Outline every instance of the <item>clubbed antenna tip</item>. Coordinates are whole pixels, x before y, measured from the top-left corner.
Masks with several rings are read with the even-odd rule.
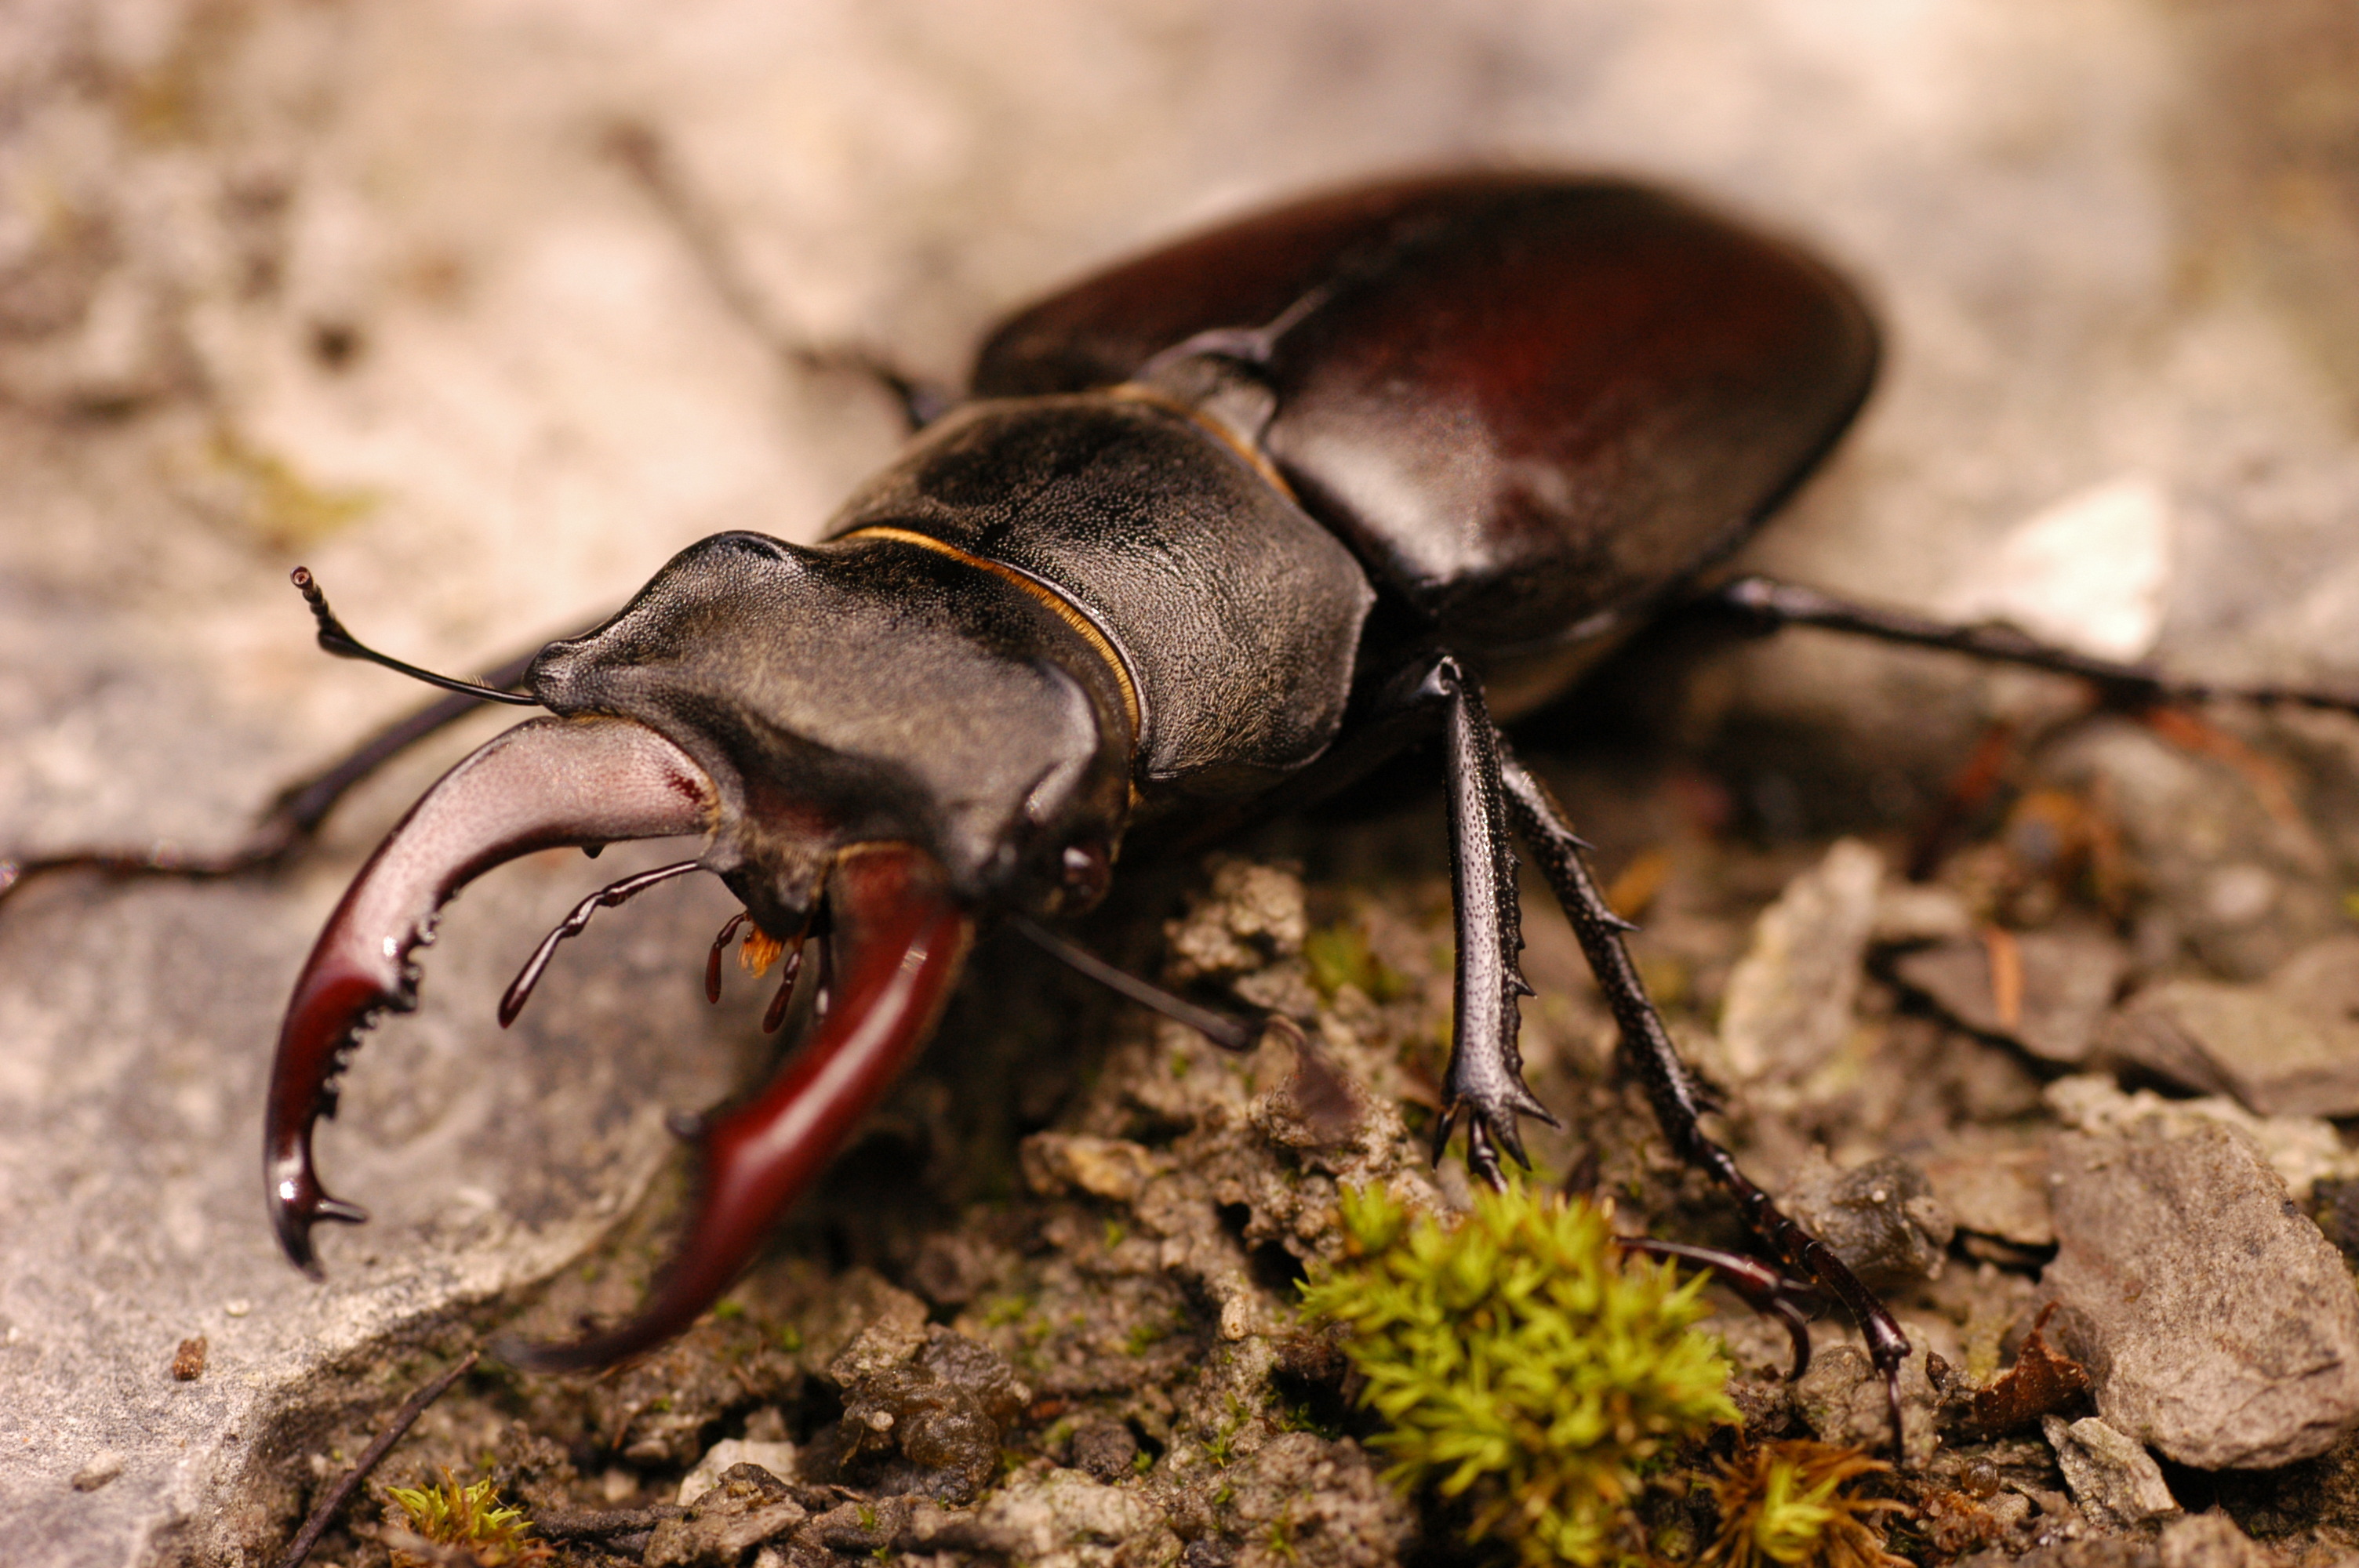
[[[354,638],[333,613],[315,577],[304,567],[296,567],[289,579],[302,595],[317,623],[319,646],[332,655],[371,662],[440,688],[490,700],[523,706],[540,706],[537,699],[529,696],[429,671],[371,649]]]

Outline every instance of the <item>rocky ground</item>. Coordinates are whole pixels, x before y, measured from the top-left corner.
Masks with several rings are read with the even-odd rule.
[[[1995,615],[2204,676],[2358,682],[2359,41],[2342,0],[1534,3],[810,0],[27,0],[0,9],[0,848],[228,840],[269,794],[411,703],[393,676],[319,657],[285,575],[308,561],[361,633],[434,667],[475,668],[605,612],[677,547],[724,526],[805,538],[898,438],[885,399],[793,351],[859,345],[947,382],[998,313],[1109,256],[1259,201],[1382,170],[1475,162],[1615,168],[1673,183],[1807,240],[1862,281],[1887,332],[1876,398],[1749,564],[1942,615]],[[2359,726],[2299,713],[2089,714],[2077,689],[1804,634],[1733,649],[1668,634],[1521,737],[1591,837],[1677,1033],[1716,1085],[1747,1167],[1879,1272],[1909,1332],[1911,1469],[1878,1524],[1908,1559],[2184,1564],[2337,1558],[2353,1541],[2354,1312],[2341,1255],[2359,1236],[2352,965]],[[933,1050],[719,1315],[643,1367],[594,1382],[471,1374],[386,1463],[375,1487],[488,1474],[572,1557],[1454,1562],[1459,1515],[1378,1484],[1338,1364],[1288,1317],[1290,1281],[1331,1254],[1336,1184],[1374,1179],[1447,1206],[1465,1191],[1419,1152],[1445,1047],[1448,959],[1438,797],[1417,778],[1236,843],[1223,866],[1125,864],[1114,903],[1078,934],[1134,968],[1293,1014],[1346,1091],[1303,1097],[1285,1045],[1234,1061],[991,939]],[[321,1147],[329,1179],[376,1217],[326,1241],[324,1285],[287,1270],[258,1215],[253,1158],[266,1058],[291,973],[361,857],[440,768],[490,731],[480,720],[361,790],[285,875],[203,887],[54,880],[0,908],[0,1559],[50,1568],[263,1563],[400,1400],[503,1325],[551,1335],[637,1298],[679,1197],[666,1110],[711,1105],[769,1064],[752,981],[706,1009],[697,971],[726,895],[675,882],[576,942],[512,1033],[490,1014],[528,942],[596,881],[574,856],[535,856],[474,888],[444,922],[419,1013],[373,1034]],[[1665,1159],[1564,928],[1531,889],[1526,1040],[1535,1087],[1569,1130],[1533,1137],[1540,1181],[1612,1196],[1622,1224],[1726,1246],[1743,1236],[1726,1203]],[[1771,1378],[1783,1338],[1722,1302],[1755,1433],[1875,1438],[1877,1398],[1834,1321],[1802,1387]],[[1667,1482],[1631,1526],[1664,1557],[1691,1556],[1712,1510]],[[318,1558],[354,1568],[389,1552],[373,1491]],[[683,1482],[754,1463],[682,1518]]]
[[[2349,1116],[2350,918],[2339,901],[2354,846],[2323,827],[2359,780],[2359,729],[2346,720],[2087,714],[2060,690],[2053,730],[2023,747],[1926,880],[1905,877],[1906,834],[1778,838],[1745,806],[1778,774],[1744,747],[1699,763],[1634,750],[1555,770],[1611,842],[1614,896],[1645,916],[1641,968],[1733,1110],[1719,1125],[1749,1166],[1886,1293],[1917,1348],[1904,1380],[1911,1467],[1886,1480],[1888,1549],[1913,1562],[2203,1564],[2341,1562],[2359,1549],[2359,1301],[2351,1275],[2359,1162],[2332,1119]],[[1292,1311],[1293,1283],[1337,1254],[1337,1186],[1375,1182],[1445,1209],[1465,1201],[1462,1174],[1423,1157],[1448,1027],[1450,942],[1437,803],[1415,793],[1321,827],[1274,827],[1245,854],[1152,876],[1098,925],[1096,939],[1184,984],[1296,1016],[1315,1045],[1315,1110],[1288,1044],[1230,1058],[1186,1029],[1094,1001],[1033,956],[995,946],[924,1069],[718,1314],[649,1362],[594,1381],[476,1373],[425,1419],[379,1483],[493,1476],[574,1562],[817,1563],[883,1552],[940,1563],[1353,1564],[1485,1560],[1432,1494],[1404,1498],[1379,1480],[1343,1363]],[[1568,1127],[1533,1130],[1534,1180],[1613,1202],[1625,1228],[1712,1245],[1743,1245],[1734,1208],[1670,1157],[1638,1096],[1614,1071],[1612,1025],[1538,888],[1527,898],[1530,1079]],[[1784,1381],[1785,1337],[1728,1296],[1714,1321],[1737,1362],[1747,1442],[1797,1435],[1889,1448],[1883,1391],[1841,1314],[1821,1321],[1810,1374]],[[515,1322],[541,1334],[634,1300],[659,1248],[660,1195],[616,1244],[557,1281]],[[379,1404],[275,1435],[311,1490],[366,1440]],[[1676,1562],[1711,1536],[1709,1507],[1650,1494],[1638,1540]],[[321,1548],[337,1563],[385,1562],[381,1496]],[[2264,873],[2272,894],[2239,903],[2220,890]],[[421,1381],[434,1360],[425,1350],[386,1382]],[[1660,672],[1643,658],[1614,678],[1648,685]]]

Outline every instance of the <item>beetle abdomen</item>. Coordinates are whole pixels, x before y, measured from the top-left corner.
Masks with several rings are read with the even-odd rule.
[[[1350,692],[1361,625],[1375,597],[1359,565],[1334,537],[1185,415],[1140,402],[1100,395],[977,403],[947,416],[849,503],[825,530],[829,538],[898,532],[939,542],[1042,583],[1087,617],[1108,642],[1139,698],[1138,780],[1202,796],[1253,792],[1310,762],[1334,739]]]
[[[1829,446],[1864,397],[1877,356],[1873,323],[1847,284],[1809,256],[1664,193],[1621,182],[1493,175],[1396,182],[1289,205],[1149,254],[1024,311],[996,331],[979,357],[975,391],[990,397],[1124,381],[1159,351],[1212,328],[1261,328],[1293,311],[1263,371],[1277,399],[1262,442],[1310,511],[1351,544],[1377,579],[1429,619],[1449,643],[1473,655],[1564,639],[1607,611],[1638,612],[1694,569],[1734,546]]]

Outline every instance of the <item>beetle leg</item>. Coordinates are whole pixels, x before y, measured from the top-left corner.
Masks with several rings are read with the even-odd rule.
[[[2088,679],[2110,695],[2142,702],[2197,702],[2227,698],[2267,706],[2307,707],[2359,714],[2359,693],[2276,686],[2232,687],[2177,679],[2147,666],[2104,659],[2043,642],[2003,623],[1955,624],[1899,611],[1843,600],[1820,591],[1750,575],[1721,586],[1705,602],[1736,614],[1762,632],[1799,625],[1839,631],[1903,644],[1936,648]]]
[[[408,955],[429,936],[436,913],[461,887],[485,870],[538,849],[705,832],[714,807],[714,789],[703,772],[672,743],[634,720],[603,719],[535,719],[501,734],[459,763],[422,797],[373,855],[330,918],[296,983],[274,1061],[266,1120],[265,1165],[269,1207],[283,1249],[298,1267],[317,1275],[310,1228],[321,1218],[357,1222],[364,1214],[323,1193],[314,1169],[310,1142],[316,1119],[335,1110],[335,1079],[362,1030],[380,1012],[414,1007],[417,974]]]
[[[1619,1026],[1624,1058],[1645,1085],[1659,1124],[1680,1159],[1707,1171],[1737,1199],[1751,1228],[1791,1267],[1815,1280],[1846,1307],[1866,1341],[1871,1358],[1886,1383],[1897,1451],[1905,1454],[1898,1390],[1899,1368],[1911,1349],[1905,1335],[1887,1309],[1824,1244],[1777,1208],[1773,1200],[1742,1173],[1732,1156],[1704,1133],[1700,1120],[1706,1108],[1694,1077],[1680,1055],[1631,959],[1622,935],[1629,925],[1609,909],[1580,854],[1581,845],[1561,807],[1542,783],[1521,765],[1503,735],[1495,738],[1498,774],[1516,823],[1562,906]]]
[[[973,932],[972,921],[949,899],[938,871],[923,852],[905,845],[880,844],[849,849],[836,862],[828,894],[834,923],[827,945],[838,948],[836,1004],[808,1043],[755,1100],[692,1126],[702,1155],[700,1188],[687,1231],[646,1305],[627,1323],[578,1342],[556,1346],[497,1345],[495,1352],[518,1366],[543,1372],[600,1368],[645,1350],[687,1329],[723,1292],[757,1249],[777,1212],[802,1192],[924,1042],[957,975]]]
[[[436,699],[369,737],[335,763],[279,791],[239,845],[212,855],[189,855],[163,846],[145,849],[88,849],[19,858],[0,853],[0,901],[34,877],[71,870],[93,871],[108,876],[156,876],[211,880],[273,870],[294,859],[309,845],[336,804],[353,787],[407,748],[480,708],[485,698],[456,693]],[[539,649],[486,671],[479,683],[489,687],[510,687],[521,682]]]
[[[1452,1049],[1433,1142],[1437,1162],[1462,1116],[1468,1121],[1468,1164],[1495,1187],[1503,1184],[1497,1151],[1528,1167],[1518,1128],[1521,1114],[1560,1125],[1524,1084],[1517,1044],[1519,998],[1532,993],[1516,964],[1522,944],[1513,849],[1509,847],[1495,730],[1489,720],[1479,685],[1449,655],[1436,660],[1425,683],[1443,702],[1457,946]]]
[[[1722,1281],[1736,1292],[1756,1313],[1776,1317],[1788,1333],[1794,1356],[1789,1378],[1798,1381],[1807,1371],[1812,1356],[1808,1318],[1795,1299],[1814,1290],[1808,1281],[1797,1281],[1753,1259],[1715,1249],[1643,1237],[1616,1238],[1623,1249],[1658,1257],[1678,1259],[1711,1268]]]
[[[1195,1031],[1221,1049],[1241,1053],[1255,1049],[1268,1026],[1267,1018],[1248,1022],[1199,1005],[1107,963],[1018,912],[1008,914],[1007,923],[1027,939],[1081,975]]]

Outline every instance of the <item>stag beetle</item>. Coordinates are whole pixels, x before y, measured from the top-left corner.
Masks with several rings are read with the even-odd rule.
[[[1908,1344],[1886,1309],[1702,1132],[1702,1098],[1649,1001],[1563,811],[1496,727],[1560,694],[1596,654],[1683,595],[1773,512],[1852,421],[1877,368],[1877,330],[1854,290],[1813,256],[1663,191],[1613,179],[1490,173],[1396,180],[1314,198],[1242,220],[1102,273],[1014,316],[981,349],[970,398],[937,418],[807,546],[733,531],[684,549],[614,618],[486,679],[459,693],[287,797],[255,844],[216,862],[87,854],[0,865],[0,881],[69,865],[216,875],[281,857],[369,765],[484,697],[547,708],[462,760],[414,806],[357,875],[295,983],[269,1087],[265,1157],[269,1212],[289,1260],[316,1275],[312,1226],[365,1217],[321,1187],[310,1142],[361,1031],[417,994],[411,955],[451,895],[482,871],[535,849],[701,834],[701,856],[603,889],[549,935],[502,1007],[511,1018],[560,939],[646,885],[700,869],[723,880],[763,939],[794,955],[816,935],[829,1003],[803,1046],[756,1097],[694,1129],[701,1171],[685,1239],[637,1317],[575,1343],[516,1350],[534,1368],[595,1368],[659,1344],[709,1306],[928,1036],[980,922],[1005,917],[1089,966],[1036,922],[1094,905],[1126,836],[1189,828],[1332,788],[1408,745],[1438,738],[1446,765],[1457,935],[1455,1029],[1435,1157],[1461,1126],[1471,1168],[1495,1184],[1525,1116],[1555,1122],[1524,1084],[1516,1044],[1520,936],[1510,832],[1523,839],[1568,914],[1672,1146],[1730,1189],[1772,1254],[1849,1309],[1892,1393]],[[1989,628],[1949,628],[1748,578],[1711,590],[1757,624],[1817,623],[2065,670],[2143,694],[2206,694]],[[1718,1258],[1793,1322],[1779,1271]],[[330,650],[378,658],[350,639],[299,570]],[[1131,993],[1188,1015],[1181,1001],[1130,981]]]

